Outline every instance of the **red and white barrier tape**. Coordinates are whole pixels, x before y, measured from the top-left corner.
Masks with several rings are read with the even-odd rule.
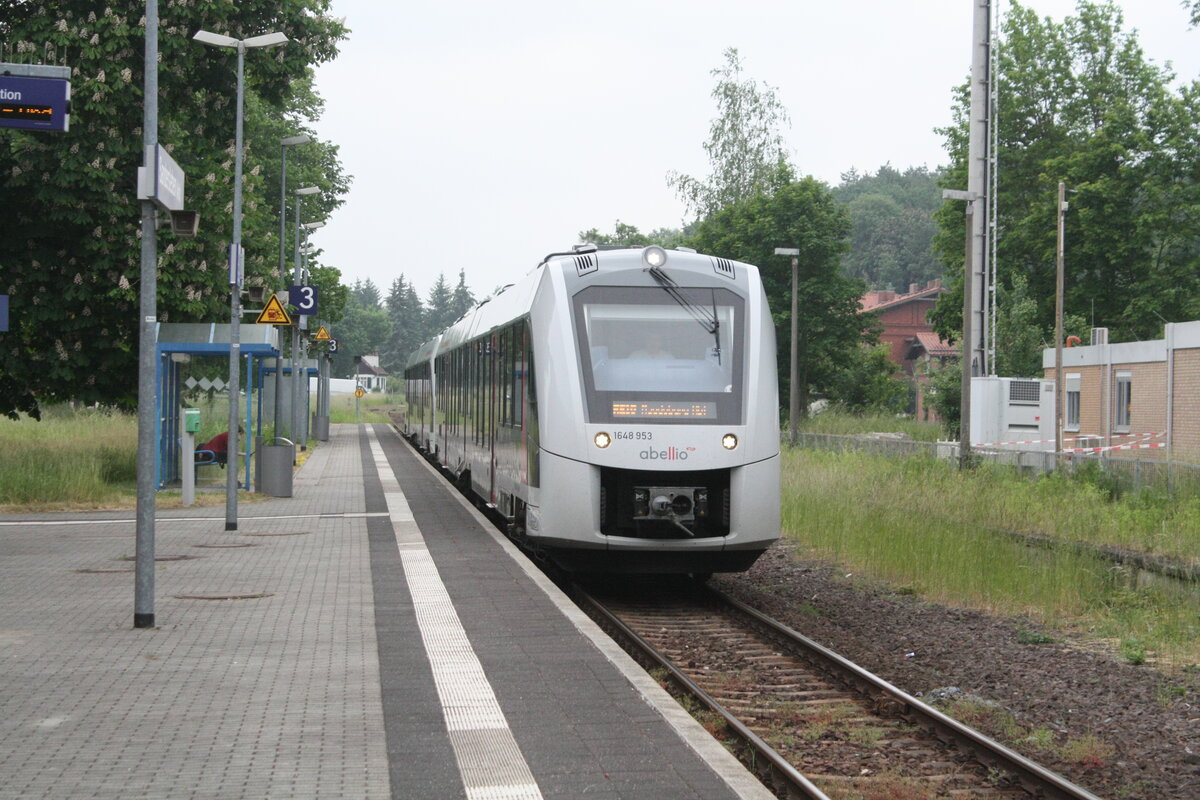
[[[1130,444],[1091,448],[1083,448],[1065,449],[1061,452],[1065,454],[1080,453],[1098,453],[1115,450],[1141,449],[1158,448],[1166,447],[1167,443],[1149,443],[1145,444]]]
[[[972,446],[976,447],[989,447],[1014,445],[1035,444],[1055,443],[1055,439],[1012,441],[1003,442],[977,443]],[[1158,438],[1165,435],[1165,432],[1155,432],[1153,433],[1139,433],[1115,434],[1109,437],[1111,439],[1118,439],[1136,437],[1147,439]],[[1064,442],[1069,442],[1090,440],[1104,437],[1098,436],[1082,436],[1078,437],[1068,438],[1063,439]]]

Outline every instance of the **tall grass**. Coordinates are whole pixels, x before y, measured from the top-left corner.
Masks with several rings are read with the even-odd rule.
[[[1083,627],[1127,645],[1193,663],[1200,661],[1200,601],[1190,587],[1173,588],[1169,582],[1139,586],[1131,573],[1069,544],[1078,541],[1134,546],[1189,559],[1200,555],[1200,537],[1193,522],[1200,510],[1192,500],[1173,505],[1139,500],[1112,502],[1092,483],[1056,476],[1031,481],[1002,468],[986,468],[964,473],[943,462],[925,458],[891,459],[863,454],[789,450],[784,455],[783,522],[786,536],[814,555],[844,566],[846,570],[909,588],[936,602],[977,608],[1002,615],[1025,615],[1050,625]],[[1014,531],[1051,536],[1061,545],[1032,547],[1004,532]]]
[[[25,418],[17,422],[0,417],[0,506],[12,509],[31,507],[44,508],[65,505],[89,505],[101,507],[136,489],[137,420],[133,414],[107,410],[77,412],[59,409],[47,409],[40,422]]]
[[[388,393],[368,392],[360,400],[351,394],[332,396],[330,404],[330,423],[359,423],[387,422],[389,411],[399,411],[403,406],[403,395]],[[357,419],[356,416],[356,401],[357,403]]]

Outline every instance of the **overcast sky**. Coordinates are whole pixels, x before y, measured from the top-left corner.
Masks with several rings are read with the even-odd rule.
[[[834,185],[849,168],[871,173],[882,165],[939,167],[946,160],[936,128],[949,124],[952,89],[970,72],[972,0],[862,0],[843,3],[791,0],[612,0],[602,3],[573,0],[448,0],[442,3],[394,3],[375,0],[333,0],[333,15],[344,16],[351,33],[336,61],[318,70],[317,87],[327,105],[317,133],[340,146],[340,159],[355,181],[345,203],[313,237],[325,263],[341,269],[344,284],[370,278],[384,292],[402,272],[424,299],[441,271],[453,286],[461,268],[476,297],[520,278],[546,254],[575,245],[578,232],[595,227],[610,233],[617,219],[644,230],[680,226],[685,210],[665,181],[670,170],[705,178],[709,168],[703,148],[716,108],[710,93],[726,47],[739,49],[746,76],[774,87],[792,118],[786,137],[799,170]],[[1179,0],[1122,0],[1128,27],[1135,28],[1149,60],[1171,63],[1182,80],[1200,77],[1200,31],[1191,30]],[[1058,21],[1074,10],[1073,0],[1031,0],[1027,5]]]

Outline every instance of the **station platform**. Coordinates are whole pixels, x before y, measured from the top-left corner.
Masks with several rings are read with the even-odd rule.
[[[335,425],[295,475],[294,497],[239,503],[237,531],[224,531],[225,507],[160,510],[156,516],[155,629],[133,629],[135,515],[129,511],[0,516],[0,798],[381,798],[443,800],[738,798],[765,800],[773,796],[405,444],[388,425]]]

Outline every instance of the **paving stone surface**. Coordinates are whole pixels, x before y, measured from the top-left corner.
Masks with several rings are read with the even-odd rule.
[[[112,798],[314,798],[442,800],[467,796],[452,742],[429,668],[377,463],[392,471],[415,520],[536,784],[533,795],[549,800],[761,797],[760,788],[730,790],[728,764],[715,768],[675,732],[693,722],[679,711],[647,703],[648,692],[661,690],[642,673],[640,687],[565,615],[562,599],[535,584],[512,556],[386,426],[335,425],[294,476],[294,497],[239,503],[238,530],[226,532],[224,506],[158,511],[156,524],[155,629],[133,629],[135,528],[132,512],[0,515],[0,800]]]

